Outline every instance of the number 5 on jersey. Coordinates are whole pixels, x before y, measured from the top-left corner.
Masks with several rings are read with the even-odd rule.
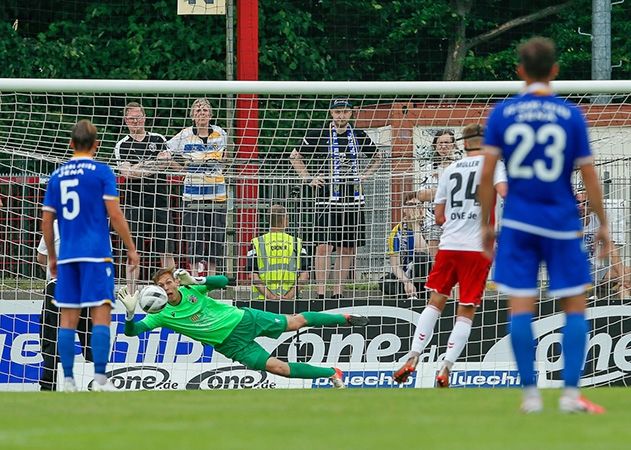
[[[67,180],[60,180],[61,203],[63,204],[62,214],[65,220],[73,220],[79,215],[80,209],[80,202],[78,193],[71,189],[79,185],[79,179],[71,179]]]

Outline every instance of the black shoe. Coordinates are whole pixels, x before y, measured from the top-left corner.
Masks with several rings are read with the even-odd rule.
[[[370,320],[368,317],[359,315],[351,314],[347,314],[345,315],[347,323],[352,326],[363,327],[367,326],[370,322]]]

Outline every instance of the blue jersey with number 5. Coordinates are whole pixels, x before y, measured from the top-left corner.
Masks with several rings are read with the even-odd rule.
[[[574,238],[582,230],[570,178],[575,167],[592,161],[585,118],[575,105],[548,93],[540,94],[529,92],[509,99],[497,105],[489,116],[485,133],[485,144],[499,149],[507,167],[508,190],[503,215],[503,226],[553,238],[568,239]]]
[[[78,261],[97,262],[111,260],[112,254],[109,232],[109,224],[105,201],[118,198],[115,175],[107,165],[88,158],[73,158],[55,170],[51,175],[44,198],[43,209],[57,214],[60,237],[59,264]]]

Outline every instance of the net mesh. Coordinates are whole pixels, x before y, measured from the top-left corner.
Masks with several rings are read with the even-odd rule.
[[[358,376],[358,385],[392,387],[391,370],[405,358],[426,293],[417,285],[417,299],[412,299],[391,275],[390,232],[402,220],[404,196],[425,187],[440,165],[461,157],[461,141],[456,142],[444,162],[436,160],[432,142],[438,130],[450,129],[459,138],[462,127],[470,123],[483,123],[494,103],[510,94],[500,91],[492,95],[344,95],[352,104],[356,139],[364,130],[375,150],[360,145],[356,161],[361,175],[382,155],[378,169],[361,181],[366,239],[361,238],[360,229],[351,223],[348,239],[359,245],[344,267],[341,246],[323,262],[317,263],[318,190],[298,174],[292,152],[299,151],[311,177],[318,175],[313,154],[303,153],[305,136],[329,127],[331,94],[284,95],[259,93],[254,99],[214,94],[156,94],[149,91],[141,94],[110,93],[4,92],[0,93],[0,247],[0,304],[3,348],[0,381],[4,388],[31,389],[38,384],[43,356],[39,341],[41,304],[46,283],[45,267],[37,263],[41,202],[49,173],[70,156],[70,129],[79,119],[88,118],[98,127],[100,146],[96,159],[108,163],[117,173],[123,209],[162,209],[168,217],[166,236],[158,229],[154,215],[142,214],[130,217],[134,230],[140,229],[141,285],[172,256],[176,265],[204,275],[215,270],[235,278],[237,285],[210,295],[235,304],[290,314],[307,310],[350,311],[370,315],[372,320],[365,333],[343,327],[285,335],[278,340],[262,339],[268,349],[283,358],[344,367]],[[627,383],[626,337],[629,327],[627,264],[629,260],[629,158],[626,153],[631,137],[630,93],[602,96],[594,103],[594,92],[583,91],[566,97],[582,106],[590,124],[590,139],[597,156],[596,166],[602,181],[613,237],[619,257],[593,267],[597,282],[590,301],[592,334],[584,382],[589,385]],[[240,387],[239,369],[209,349],[164,329],[139,338],[124,337],[121,314],[113,324],[115,337],[112,355],[115,384],[141,389],[145,374],[166,369],[168,373],[160,388]],[[489,283],[453,383],[465,385],[509,385],[518,383],[508,343],[506,301]],[[288,215],[287,233],[302,240],[305,251],[302,268],[311,276],[299,286],[296,300],[260,301],[252,283],[252,239],[269,231],[271,205],[284,205]],[[193,233],[185,221],[193,203],[184,200],[193,157],[172,140],[183,129],[195,125],[190,112],[197,98],[207,98],[212,110],[212,123],[226,132],[226,142],[213,145],[221,154],[205,165],[214,179],[223,178],[226,188],[226,202],[208,202],[200,208],[217,220],[217,212],[224,215],[225,223],[195,223]],[[159,172],[164,207],[135,204],[131,185],[114,148],[130,132],[124,118],[128,102],[138,102],[144,107],[146,131],[164,136],[167,150],[178,165],[150,163],[137,183],[146,183]],[[559,306],[545,295],[546,278],[543,272],[540,308],[541,322],[538,351],[540,375],[549,386],[561,379]],[[410,384],[432,386],[435,364],[442,358],[454,320],[454,302],[449,302],[423,358],[427,365]],[[118,286],[125,284],[124,253],[116,236],[112,234]],[[251,383],[309,387],[311,382],[271,378]],[[340,176],[354,179],[351,155],[344,154]],[[326,285],[316,278],[316,269],[329,269]],[[138,370],[140,382],[127,374]]]

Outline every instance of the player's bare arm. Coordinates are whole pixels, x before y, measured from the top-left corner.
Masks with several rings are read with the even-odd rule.
[[[437,203],[439,204],[435,204],[434,211],[435,217],[435,221],[436,225],[442,226],[446,221],[445,211],[446,207],[446,203]]]
[[[111,221],[112,226],[117,233],[121,238],[127,250],[127,254],[130,266],[132,266],[132,269],[138,266],[140,262],[139,257],[126,220],[120,207],[118,199],[113,200],[106,200],[105,203],[107,211]]]
[[[54,229],[53,225],[55,218],[55,212],[44,210],[42,217],[42,231],[44,239],[48,252],[48,260],[49,270],[52,278],[57,278],[57,257],[54,242]]]
[[[491,211],[493,207],[496,194],[495,188],[493,184],[493,180],[496,166],[499,159],[499,148],[488,146],[484,146],[483,150],[485,157],[481,175],[481,179],[478,191],[478,197],[481,208],[481,220],[482,238],[484,250],[486,255],[492,258],[495,234],[490,222]]]

